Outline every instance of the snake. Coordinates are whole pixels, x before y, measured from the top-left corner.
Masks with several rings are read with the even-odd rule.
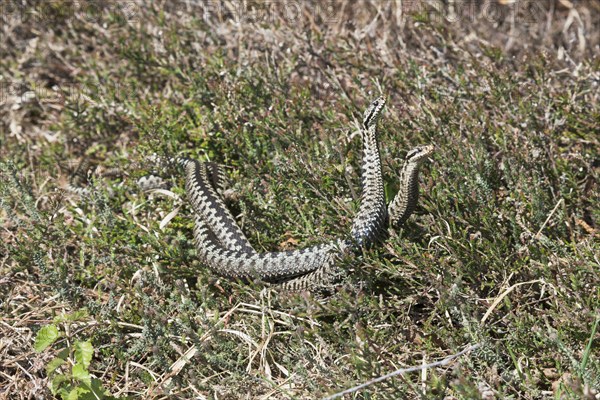
[[[385,239],[388,233],[388,228],[397,229],[405,222],[415,209],[418,199],[418,175],[421,163],[435,150],[431,145],[418,146],[407,153],[400,175],[400,189],[388,208],[386,205],[377,131],[378,121],[385,104],[385,98],[379,97],[371,103],[364,113],[361,129],[361,136],[363,143],[363,155],[361,167],[361,184],[362,190],[360,204],[349,234],[326,242],[302,249],[277,252],[256,252],[225,205],[212,175],[216,166],[186,158],[177,160],[185,169],[187,198],[195,212],[194,237],[198,256],[203,263],[219,275],[244,280],[258,279],[268,283],[276,283],[286,290],[297,291],[322,285],[337,275],[336,263],[343,257],[370,247]]]
[[[419,196],[418,177],[421,164],[435,150],[432,145],[417,146],[407,153],[400,173],[399,191],[390,204],[386,206],[377,128],[381,113],[386,103],[385,97],[379,97],[370,103],[364,113],[360,130],[362,142],[361,183],[362,189],[358,211],[352,221],[350,232],[325,242],[308,247],[289,251],[257,252],[253,247],[225,204],[223,196],[225,189],[223,173],[216,163],[198,161],[187,157],[169,157],[167,162],[176,163],[184,169],[186,196],[194,212],[194,224],[193,235],[198,258],[206,266],[220,276],[247,281],[259,280],[267,284],[274,284],[287,291],[300,291],[324,286],[337,277],[340,271],[337,265],[342,258],[358,253],[379,243],[386,239],[390,230],[398,229],[409,217],[415,209]],[[163,184],[161,179],[150,176],[138,185],[150,187]],[[78,188],[77,192],[82,194],[83,190]]]

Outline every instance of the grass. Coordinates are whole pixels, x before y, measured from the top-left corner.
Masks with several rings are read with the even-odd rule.
[[[481,347],[446,366],[401,375],[370,386],[345,398],[536,399],[599,398],[598,324],[600,303],[599,200],[599,2],[548,2],[440,2],[437,6],[415,1],[403,9],[393,2],[336,3],[330,10],[309,2],[208,3],[207,9],[182,3],[93,5],[66,2],[28,3],[24,9],[5,3],[0,51],[0,146],[0,213],[2,244],[0,248],[0,398],[51,397],[48,376],[65,372],[81,391],[72,395],[88,399],[84,379],[77,381],[74,355],[52,375],[45,369],[61,351],[81,342],[94,347],[88,373],[114,398],[322,398],[401,368],[437,361],[479,342]],[[174,173],[172,196],[148,195],[131,190],[135,179],[155,170],[146,160],[150,154],[183,154],[224,164],[236,198],[232,205],[255,248],[266,251],[299,247],[329,239],[348,230],[358,206],[360,147],[356,124],[367,102],[381,93],[389,98],[379,134],[387,194],[393,196],[404,153],[417,144],[434,143],[437,151],[420,176],[422,194],[416,214],[384,245],[343,266],[350,272],[327,299],[309,294],[288,294],[216,277],[196,260],[191,239],[192,224],[181,177]],[[99,168],[89,179],[93,194],[83,200],[63,189],[83,158]],[[35,337],[42,328],[57,325],[60,336],[42,352],[34,352]],[[120,178],[102,174],[114,168],[124,171]],[[161,224],[178,207],[177,215],[165,225]]]

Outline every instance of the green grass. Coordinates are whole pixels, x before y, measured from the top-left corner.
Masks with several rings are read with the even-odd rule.
[[[31,21],[6,20],[23,31],[9,35],[0,58],[4,80],[51,88],[53,84],[74,89],[64,103],[41,97],[24,103],[15,95],[0,99],[0,217],[3,246],[0,250],[0,330],[3,338],[0,391],[23,399],[36,390],[47,395],[45,366],[63,349],[88,340],[95,350],[88,370],[114,397],[147,398],[322,398],[400,368],[439,360],[477,342],[483,346],[448,366],[407,374],[373,385],[348,398],[591,398],[599,393],[598,323],[600,302],[598,161],[600,109],[598,91],[597,20],[588,25],[584,50],[575,40],[576,26],[563,29],[569,11],[556,2],[550,30],[540,35],[546,19],[517,25],[512,47],[506,46],[507,27],[479,18],[445,26],[427,12],[402,15],[402,26],[395,25],[398,11],[388,3],[365,2],[365,10],[336,9],[352,26],[322,20],[315,5],[302,4],[306,13],[299,21],[287,19],[275,2],[267,7],[274,21],[241,21],[240,32],[223,8],[223,22],[180,7],[136,6],[133,25],[116,9],[106,9],[93,20],[57,13],[62,23],[41,34]],[[326,300],[306,293],[292,295],[217,277],[195,259],[190,208],[180,199],[131,191],[135,179],[156,169],[146,161],[149,154],[182,154],[223,164],[237,199],[232,205],[255,248],[266,251],[310,245],[348,231],[358,206],[360,151],[356,122],[369,101],[381,93],[389,97],[379,136],[388,198],[394,196],[404,153],[417,144],[434,143],[437,151],[422,170],[420,206],[407,224],[384,244],[343,265],[350,273]],[[100,173],[91,177],[92,196],[83,200],[61,189],[84,156],[99,166]],[[64,333],[53,346],[38,355],[33,348],[35,333],[58,318]],[[115,167],[125,171],[125,179],[101,178],[101,172]],[[595,3],[574,3],[581,16],[599,11]],[[172,192],[183,199],[185,194],[181,176],[174,173]],[[361,36],[378,8],[381,14],[370,35]],[[194,358],[175,371],[174,364],[193,348]],[[161,220],[181,205],[176,217],[161,230]],[[29,52],[25,45],[29,35],[40,39]],[[560,45],[576,65],[558,57]]]

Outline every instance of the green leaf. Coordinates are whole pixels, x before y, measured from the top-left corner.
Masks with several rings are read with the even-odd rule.
[[[41,352],[53,343],[60,335],[58,328],[54,325],[48,325],[41,328],[39,332],[37,333],[34,345],[35,352]]]
[[[600,322],[600,317],[597,317],[595,322],[592,328],[592,331],[587,345],[585,349],[580,367],[580,373],[583,375],[585,372],[590,354],[592,353],[592,347],[596,331]]]
[[[59,351],[59,352],[56,357],[60,358],[66,361],[70,354],[70,349],[67,347],[66,347]]]
[[[91,385],[91,377],[89,373],[85,367],[81,364],[75,364],[72,368],[72,378],[76,380],[84,383],[89,386]]]
[[[65,359],[58,357],[56,357],[49,362],[46,367],[46,371],[47,375],[49,375],[55,371],[58,368],[65,363]]]
[[[67,400],[72,386],[70,385],[66,385],[68,386],[62,387],[58,390],[58,394],[62,400]]]
[[[56,396],[63,388],[62,388],[64,381],[68,381],[68,377],[66,375],[62,374],[57,374],[52,380],[49,386],[50,390],[51,390],[52,394]]]
[[[89,395],[91,394],[89,389],[86,388],[81,386],[77,386],[70,391],[67,397],[67,400],[76,400],[90,398]]]
[[[79,400],[91,400],[106,399],[107,393],[102,386],[102,382],[98,379],[93,378],[91,383],[91,387],[87,388],[90,391],[86,393],[79,397]]]
[[[76,341],[74,345],[75,351],[75,356],[76,362],[83,365],[86,370],[88,368],[93,355],[94,349],[90,341]]]
[[[69,322],[75,322],[85,320],[89,317],[89,314],[86,308],[71,312],[73,313],[63,313],[59,315],[58,315],[54,318],[54,322],[58,323]]]

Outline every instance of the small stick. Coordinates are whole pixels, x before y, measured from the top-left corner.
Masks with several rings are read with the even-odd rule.
[[[483,345],[480,343],[469,346],[460,352],[447,357],[439,361],[423,365],[400,369],[397,370],[385,375],[366,382],[357,386],[351,388],[334,394],[325,398],[325,400],[329,400],[341,397],[347,394],[353,393],[375,383],[380,382],[391,377],[401,375],[410,372],[420,371],[425,369],[447,365],[453,360],[468,352],[477,349]]]

